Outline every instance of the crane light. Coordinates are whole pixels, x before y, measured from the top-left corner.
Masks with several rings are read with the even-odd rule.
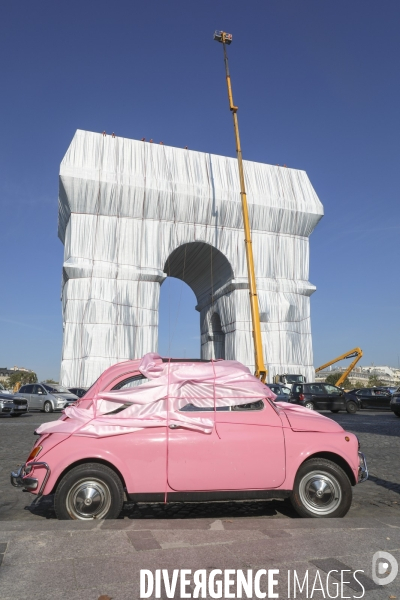
[[[229,34],[225,32],[216,30],[214,33],[214,40],[230,45],[232,41],[232,34]]]

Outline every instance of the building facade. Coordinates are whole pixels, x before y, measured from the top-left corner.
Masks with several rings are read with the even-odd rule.
[[[77,130],[60,168],[59,236],[65,246],[63,269],[62,300],[64,333],[60,382],[66,385],[91,385],[103,370],[113,364],[158,349],[158,314],[160,287],[167,276],[180,278],[191,287],[197,298],[202,358],[237,359],[254,370],[254,355],[238,170],[236,159]],[[244,161],[253,243],[264,352],[270,381],[276,373],[298,372],[310,379],[314,378],[310,312],[310,296],[316,289],[309,281],[309,237],[323,214],[323,208],[305,172],[298,170]]]

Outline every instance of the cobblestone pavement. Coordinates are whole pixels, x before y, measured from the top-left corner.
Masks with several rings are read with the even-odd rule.
[[[375,517],[382,514],[400,516],[400,419],[391,413],[384,411],[360,411],[356,415],[324,413],[360,438],[362,451],[366,454],[370,475],[369,481],[355,487],[353,505],[347,517]],[[37,506],[32,506],[33,496],[11,487],[9,480],[10,471],[25,460],[35,440],[33,432],[41,423],[57,419],[59,414],[46,415],[36,411],[15,420],[8,417],[0,417],[0,520],[38,520],[55,518],[51,497],[42,499]],[[131,519],[143,519],[156,518],[160,519],[252,517],[296,518],[289,501],[272,501],[189,503],[173,503],[166,506],[162,504],[125,504],[122,516]]]

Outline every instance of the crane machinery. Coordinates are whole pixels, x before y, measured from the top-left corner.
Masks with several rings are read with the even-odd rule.
[[[237,114],[238,108],[234,103],[233,98],[226,46],[231,44],[232,40],[232,35],[222,31],[215,31],[214,36],[214,40],[222,43],[223,47],[224,59],[229,106],[230,111],[232,112],[238,164],[243,218],[244,223],[245,243],[247,265],[249,286],[250,302],[252,321],[256,371],[255,376],[265,382],[267,374],[267,370],[264,364],[258,299],[257,295],[255,271],[252,247],[251,234],[244,175],[242,155]]]
[[[315,373],[316,373],[342,360],[351,358],[355,358],[348,367],[343,373],[336,383],[336,386],[340,386],[345,380],[357,363],[361,358],[363,354],[362,350],[358,347],[357,347],[341,355],[330,361],[315,369]]]

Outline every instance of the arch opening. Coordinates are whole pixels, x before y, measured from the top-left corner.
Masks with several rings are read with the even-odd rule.
[[[215,247],[203,242],[191,242],[182,245],[175,249],[166,260],[163,271],[169,276],[180,279],[189,285],[195,294],[197,299],[198,304],[213,302],[212,298],[217,291],[233,279],[234,275],[233,270],[230,263],[224,254]]]

